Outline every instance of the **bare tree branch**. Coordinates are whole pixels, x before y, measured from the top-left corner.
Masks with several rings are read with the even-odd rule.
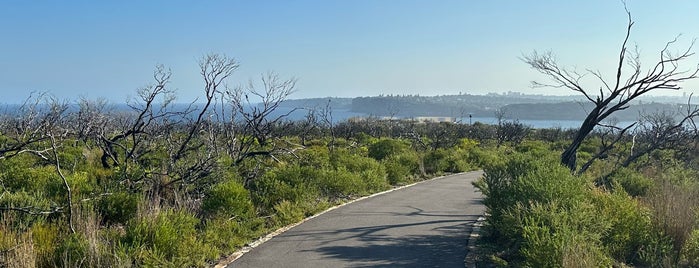
[[[604,79],[599,71],[587,71],[603,83],[599,88],[598,96],[592,95],[595,90],[584,88],[581,83],[582,75],[561,67],[550,53],[540,54],[535,51],[530,55],[525,56],[521,59],[532,68],[548,77],[554,83],[548,84],[533,82],[534,86],[549,86],[559,88],[564,87],[581,94],[595,106],[588,114],[570,145],[566,149],[561,156],[561,162],[572,171],[576,171],[576,154],[583,140],[604,120],[614,113],[628,108],[631,101],[651,91],[667,89],[675,90],[680,89],[680,83],[697,78],[699,71],[699,64],[687,70],[681,70],[680,65],[695,54],[692,52],[694,41],[677,55],[670,53],[671,47],[678,41],[678,37],[666,43],[665,47],[660,52],[660,57],[658,62],[642,76],[640,57],[637,46],[629,58],[627,50],[633,24],[631,14],[625,6],[628,21],[624,38],[618,56],[614,81],[612,86]],[[625,64],[632,69],[627,78],[623,80]]]

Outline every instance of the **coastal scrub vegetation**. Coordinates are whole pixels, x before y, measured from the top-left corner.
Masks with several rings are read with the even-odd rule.
[[[295,79],[283,79],[275,73],[264,74],[258,82],[233,89],[225,86],[238,65],[233,58],[215,54],[202,57],[200,64],[203,86],[201,99],[189,104],[180,104],[170,86],[171,73],[161,65],[155,69],[153,83],[138,90],[135,98],[128,100],[128,108],[118,108],[106,101],[82,99],[73,102],[63,101],[46,94],[32,94],[22,106],[8,107],[0,117],[0,267],[123,267],[142,266],[175,267],[210,266],[255,239],[286,225],[294,223],[342,202],[437,175],[478,169],[495,132],[495,127],[480,124],[426,123],[371,118],[355,121],[333,122],[329,107],[309,108],[305,120],[291,121],[276,109],[294,91]]]
[[[627,9],[628,23],[613,81],[607,82],[599,71],[589,70],[584,74],[559,66],[551,53],[526,55],[523,60],[533,68],[550,78],[551,84],[534,83],[538,86],[550,86],[570,89],[583,95],[594,107],[573,135],[560,139],[545,137],[546,142],[526,141],[501,153],[499,159],[485,164],[485,176],[474,184],[483,192],[488,214],[483,241],[484,262],[504,267],[699,267],[697,244],[699,230],[699,175],[697,163],[698,130],[694,121],[699,114],[699,109],[689,101],[681,111],[673,112],[643,113],[638,122],[625,126],[602,122],[613,114],[628,108],[631,101],[652,91],[679,88],[680,83],[697,78],[697,65],[684,69],[680,66],[693,56],[692,45],[675,53],[670,51],[677,39],[670,40],[660,52],[660,59],[647,71],[642,70],[638,48],[628,53],[627,46],[633,22]],[[582,81],[586,73],[599,80],[599,91],[588,89]]]

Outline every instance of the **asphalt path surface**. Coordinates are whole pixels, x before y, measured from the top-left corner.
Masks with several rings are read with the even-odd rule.
[[[481,203],[481,196],[470,183],[481,176],[482,172],[470,172],[435,179],[405,188],[352,203],[309,220],[283,233],[260,245],[227,266],[230,267],[463,267],[467,244],[472,225],[483,213],[485,208]]]

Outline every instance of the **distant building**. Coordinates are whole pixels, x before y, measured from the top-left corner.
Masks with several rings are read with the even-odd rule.
[[[413,121],[423,123],[435,123],[446,122],[453,123],[457,121],[455,117],[438,116],[432,117],[428,116],[424,116],[408,118],[399,118],[393,117],[383,116],[381,117],[352,117],[347,119],[347,121],[352,122],[361,122],[370,120],[389,121]]]
[[[454,122],[456,121],[454,117],[414,117],[414,120],[420,122],[430,122],[434,123],[445,122]]]

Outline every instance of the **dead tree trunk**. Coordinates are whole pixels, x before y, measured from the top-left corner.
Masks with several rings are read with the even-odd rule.
[[[686,49],[676,54],[671,52],[671,47],[677,42],[678,38],[669,41],[661,51],[658,62],[643,75],[638,47],[627,55],[627,45],[633,24],[630,13],[627,8],[628,23],[626,29],[626,34],[621,47],[616,67],[615,79],[610,83],[605,80],[600,71],[588,69],[583,73],[561,67],[551,53],[539,54],[535,52],[522,58],[532,68],[548,77],[552,83],[545,83],[531,82],[536,87],[546,87],[567,88],[583,95],[586,99],[594,104],[594,108],[589,112],[571,143],[561,155],[561,163],[574,172],[576,171],[576,154],[581,144],[595,128],[604,120],[614,113],[628,108],[631,101],[651,91],[663,89],[680,89],[679,83],[696,78],[699,71],[699,66],[695,65],[690,68],[680,68],[680,65],[694,55],[692,51],[693,43]],[[589,89],[582,79],[589,74],[596,78],[600,84],[599,89]],[[630,73],[626,74],[628,78],[622,78],[625,65],[630,68]]]

